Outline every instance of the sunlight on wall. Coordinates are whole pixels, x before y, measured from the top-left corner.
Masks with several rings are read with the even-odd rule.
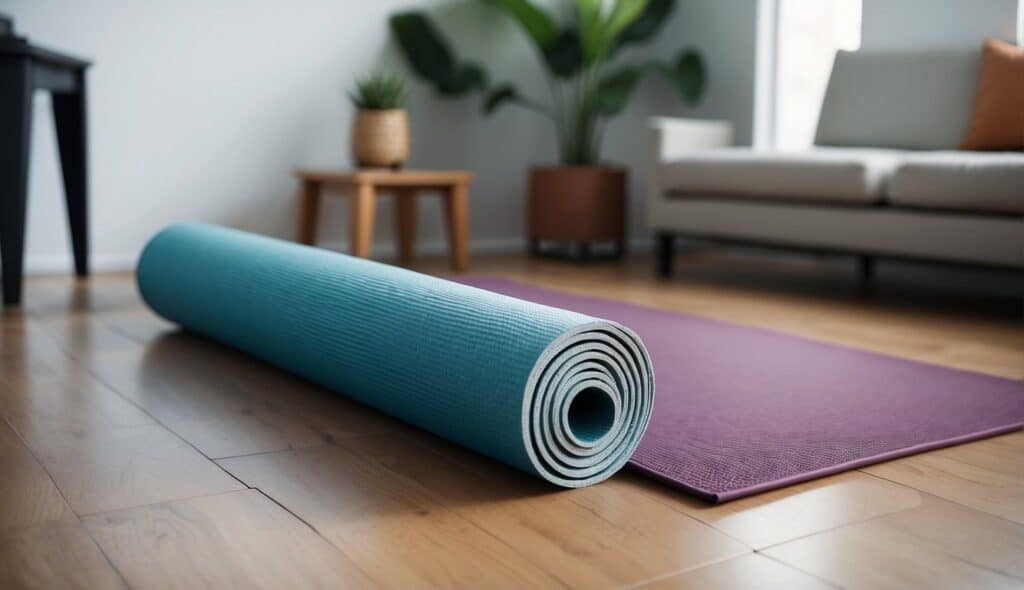
[[[812,144],[822,100],[836,50],[855,50],[860,46],[861,23],[861,0],[780,0],[778,14],[775,113],[775,148],[789,151],[805,149]]]

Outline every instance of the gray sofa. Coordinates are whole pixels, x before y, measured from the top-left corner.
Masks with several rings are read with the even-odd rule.
[[[652,150],[646,214],[649,226],[659,238],[659,268],[664,275],[671,273],[674,237],[682,235],[861,255],[863,273],[869,276],[874,256],[1024,269],[1024,152],[957,152],[971,119],[980,52],[879,53],[841,52],[836,57],[816,131],[815,146],[805,152],[787,153],[732,146],[732,130],[726,122],[659,118],[651,121]]]

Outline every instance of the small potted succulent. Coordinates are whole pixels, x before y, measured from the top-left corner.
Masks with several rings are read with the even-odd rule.
[[[377,72],[357,81],[355,90],[349,93],[350,99],[357,112],[352,128],[351,147],[354,160],[359,167],[380,167],[401,168],[408,156],[410,147],[408,116],[403,108],[407,93],[405,81],[399,76],[381,72]]]

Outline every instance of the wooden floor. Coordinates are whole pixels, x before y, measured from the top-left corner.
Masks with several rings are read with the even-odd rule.
[[[1024,588],[1024,434],[1018,433],[890,462],[713,507],[627,472],[591,488],[561,492],[212,343],[179,332],[143,309],[130,275],[101,275],[79,285],[63,277],[30,279],[23,311],[3,314],[0,351],[0,588],[260,588],[459,587],[463,588],[624,587],[661,588]],[[694,254],[680,257],[678,277],[666,282],[653,278],[650,260],[578,266],[514,258],[476,259],[474,272],[750,324],[924,361],[1024,379],[1024,330],[1020,301],[956,296],[884,279],[871,297],[860,292],[848,267],[810,262],[772,261]],[[421,269],[442,272],[440,263],[427,262]]]

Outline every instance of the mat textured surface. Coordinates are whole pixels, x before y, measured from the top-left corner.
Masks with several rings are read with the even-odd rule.
[[[630,331],[612,322],[516,299],[378,263],[238,231],[201,224],[179,224],[161,231],[145,248],[136,271],[140,291],[148,306],[165,318],[463,445],[565,487],[578,487],[602,481],[623,466],[632,454],[649,420],[653,399],[652,366],[640,340]]]
[[[707,500],[720,502],[897,457],[1020,429],[1024,420],[1024,383],[921,363],[714,320],[548,290],[495,278],[468,278],[460,282],[523,299],[612,320],[632,328],[646,343],[654,364],[658,394],[651,423],[629,466]]]

